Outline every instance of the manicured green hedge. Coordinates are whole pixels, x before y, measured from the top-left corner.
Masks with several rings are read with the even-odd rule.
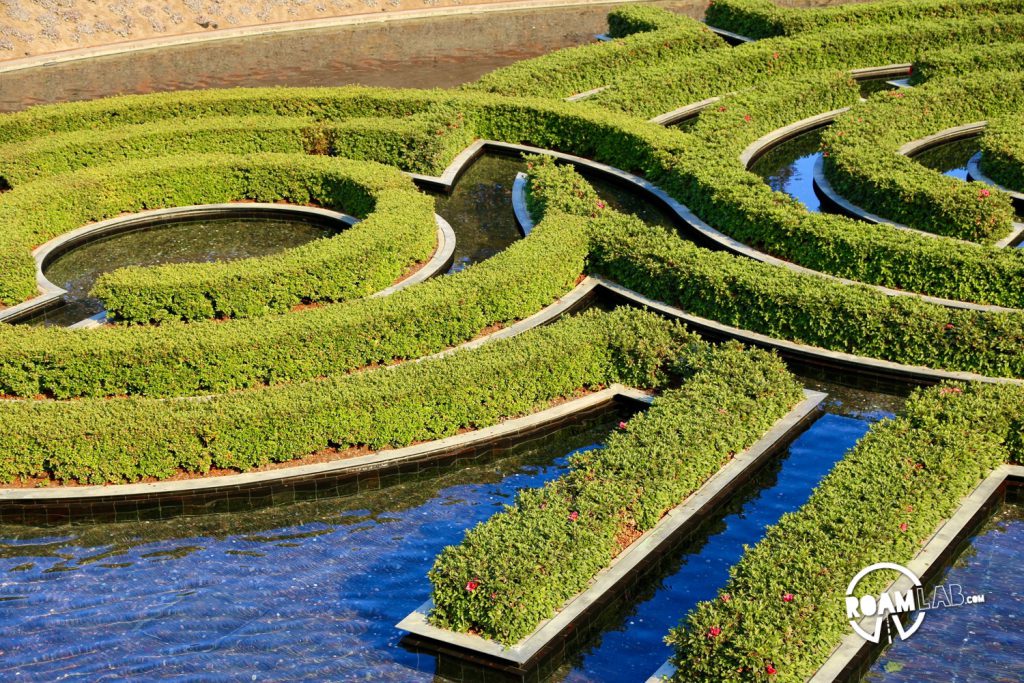
[[[608,35],[613,38],[623,38],[634,34],[662,30],[691,24],[691,20],[687,17],[660,7],[641,4],[632,4],[614,8],[608,14]]]
[[[680,389],[663,392],[646,413],[634,417],[622,431],[609,435],[606,447],[572,456],[569,473],[542,488],[520,492],[514,505],[469,531],[460,545],[447,547],[437,559],[429,575],[433,588],[432,622],[441,627],[494,639],[508,645],[519,641],[582,589],[637,536],[653,527],[666,512],[692,494],[734,456],[749,447],[802,398],[799,384],[778,359],[767,353],[731,345],[712,351],[693,349],[680,365],[690,375]]]
[[[649,314],[626,309],[611,313],[593,312],[515,337],[432,360],[344,376],[221,395],[202,400],[86,399],[75,401],[0,401],[0,482],[19,477],[50,476],[58,480],[99,483],[170,477],[179,471],[204,472],[212,467],[244,470],[274,462],[286,461],[325,449],[364,445],[377,449],[452,436],[463,429],[486,427],[508,417],[532,412],[557,399],[617,382],[654,388],[662,381],[662,366],[694,339],[681,327]]]
[[[221,153],[246,154],[266,152],[325,154],[353,159],[374,161],[412,172],[440,174],[452,157],[472,141],[472,136],[462,124],[460,113],[447,111],[428,111],[401,118],[356,118],[326,121],[293,116],[208,116],[196,119],[159,120],[99,131],[81,130],[42,136],[0,146],[0,174],[11,187],[49,176],[66,173],[87,167],[147,157],[186,154]]]
[[[821,69],[848,69],[914,61],[929,50],[987,43],[1014,43],[1024,38],[1024,16],[1008,15],[981,18],[916,21],[859,27],[840,26],[828,30],[754,42],[726,50],[715,50],[692,56],[673,56],[619,74],[607,89],[589,98],[588,102],[643,117],[652,117],[707,98],[765,83],[773,83]]]
[[[538,96],[562,98],[604,86],[621,74],[656,65],[667,59],[707,53],[716,49],[727,47],[726,43],[698,21],[677,15],[667,28],[639,33],[616,40],[563,49],[490,72],[465,89],[478,90],[514,96]]]
[[[92,168],[25,184],[6,194],[0,206],[0,263],[6,275],[0,279],[0,297],[12,304],[35,294],[35,263],[29,252],[30,247],[90,222],[148,209],[247,200],[321,205],[369,218],[332,238],[304,245],[270,256],[227,262],[124,269],[102,277],[94,289],[114,316],[135,322],[222,317],[250,317],[286,310],[303,301],[338,301],[364,296],[392,284],[411,264],[428,259],[437,242],[432,200],[418,192],[410,180],[391,168],[373,163],[300,155],[186,155],[139,160]]]
[[[981,147],[982,155],[980,163],[982,172],[993,181],[1007,188],[1024,193],[1024,117],[1018,114],[991,120],[981,138]]]
[[[850,201],[869,211],[917,229],[958,238],[991,243],[1006,236],[1012,228],[1014,213],[1009,197],[982,183],[967,183],[927,168],[896,151],[902,144],[931,135],[947,128],[1018,110],[1024,102],[1024,75],[996,71],[933,82],[907,90],[896,90],[875,94],[868,103],[841,117],[822,136],[826,156],[823,170],[836,191]]]
[[[471,339],[487,328],[528,317],[570,290],[583,272],[589,245],[587,220],[567,216],[542,222],[525,238],[487,260],[455,274],[421,283],[383,298],[365,299],[258,319],[165,324],[160,326],[110,327],[86,331],[0,326],[0,394],[34,396],[42,394],[59,398],[137,394],[171,396],[224,392],[264,384],[275,384],[340,374],[370,365],[422,357]]]
[[[835,215],[807,211],[802,203],[782,193],[772,191],[762,178],[745,170],[738,160],[739,153],[761,136],[801,119],[854,103],[858,96],[856,86],[846,75],[826,73],[804,76],[725,98],[718,104],[702,112],[685,143],[659,143],[664,151],[647,175],[715,228],[746,244],[812,269],[863,282],[919,292],[946,298],[1014,307],[1024,305],[1024,298],[1018,285],[1024,275],[1024,255],[1018,251],[919,235],[885,225],[872,225]]]
[[[889,296],[865,287],[847,285],[743,258],[700,248],[664,228],[648,226],[638,219],[601,207],[595,213],[595,194],[572,169],[534,161],[530,193],[531,213],[542,207],[550,211],[572,210],[591,219],[593,234],[589,268],[652,298],[677,306],[690,313],[742,329],[818,347],[904,363],[1007,376],[1024,376],[1024,312],[984,313],[929,304],[915,298]]]
[[[930,51],[918,58],[913,64],[910,82],[915,85],[940,77],[951,76],[964,76],[990,70],[1015,71],[1024,70],[1024,44],[1016,43],[983,45]]]
[[[815,671],[850,629],[841,604],[848,583],[862,568],[881,561],[906,564],[958,505],[993,468],[1022,454],[1011,444],[1019,430],[1024,397],[1021,387],[973,384],[941,386],[913,394],[902,417],[878,423],[834,468],[799,511],[786,515],[730,570],[731,577],[718,599],[701,603],[668,638],[675,647],[676,681],[803,681]],[[878,571],[861,582],[864,592],[881,592],[896,574]],[[794,595],[789,603],[781,598],[786,593]],[[768,665],[778,672],[769,677]]]
[[[803,9],[779,6],[770,0],[712,0],[706,12],[705,18],[708,24],[754,38],[766,38],[836,27],[841,24],[845,28],[862,26],[867,24],[884,25],[912,20],[955,18],[968,19],[995,14],[1010,14],[1024,11],[1024,2],[1018,0],[886,0],[881,2],[855,3],[827,7]]]

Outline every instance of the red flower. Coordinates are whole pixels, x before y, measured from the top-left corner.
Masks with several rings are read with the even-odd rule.
[[[772,57],[775,60],[779,59],[779,54],[778,52],[774,52]]]
[[[746,114],[743,119],[747,122],[749,122],[753,119],[752,118],[750,114]]]
[[[981,199],[989,197],[991,193],[990,190],[986,188],[983,188],[979,190],[979,198]]]
[[[717,638],[721,633],[721,628],[717,626],[713,626],[708,630],[707,635],[708,638],[711,639]]]
[[[782,597],[783,602],[789,603],[793,601],[795,596],[791,593],[786,592]]]
[[[465,589],[469,592],[473,592],[478,588],[480,584],[478,579],[471,579],[466,585]]]
[[[617,427],[621,430],[626,430],[628,426],[628,423],[624,421],[620,421]]]
[[[604,209],[606,205],[605,204],[603,201],[598,200],[597,203],[598,208],[603,209]]]
[[[719,106],[717,110],[720,112],[722,112],[726,111],[726,106],[722,105],[724,106]]]
[[[948,323],[946,324],[945,325],[945,330],[953,330],[955,327],[956,326],[952,323]]]
[[[571,511],[568,516],[569,521],[574,522],[578,519],[579,515],[578,511]]]
[[[765,668],[766,673],[769,675],[773,675],[777,673],[777,671],[771,664],[767,664]]]
[[[908,530],[908,525],[905,521],[899,525],[899,527],[900,531],[906,533]]]
[[[720,598],[723,602],[727,602],[731,601],[732,597],[731,595],[727,593],[723,593],[720,597]]]

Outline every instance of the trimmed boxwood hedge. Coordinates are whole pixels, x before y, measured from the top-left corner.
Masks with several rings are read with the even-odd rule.
[[[776,357],[762,351],[744,351],[738,344],[711,350],[692,348],[676,367],[689,375],[680,388],[659,394],[649,411],[632,418],[622,431],[609,435],[606,447],[571,456],[569,473],[539,489],[520,491],[514,504],[468,532],[461,544],[442,550],[429,574],[434,604],[430,617],[435,626],[472,633],[510,645],[519,641],[593,580],[632,540],[655,525],[670,510],[693,493],[733,457],[752,445],[802,398],[801,386]]]
[[[1016,43],[990,45],[962,46],[952,49],[929,51],[913,62],[910,84],[917,85],[939,77],[952,76],[963,76],[991,70],[1014,71],[1024,70],[1024,44]]]
[[[824,172],[837,192],[858,206],[911,227],[938,234],[991,243],[1007,235],[1012,228],[1014,213],[1010,198],[983,183],[967,183],[928,168],[897,152],[901,145],[950,127],[1016,111],[1024,104],[1024,74],[999,71],[991,71],[964,77],[935,81],[907,90],[901,89],[876,94],[864,105],[842,116],[823,134]]]
[[[135,322],[221,317],[252,317],[288,309],[303,301],[339,301],[367,295],[392,284],[411,264],[428,259],[437,242],[432,200],[418,192],[412,182],[395,169],[374,163],[300,155],[183,155],[139,160],[87,169],[21,185],[5,195],[0,207],[0,265],[6,275],[0,279],[0,298],[12,304],[36,294],[35,263],[29,247],[90,222],[148,209],[247,200],[321,205],[368,218],[341,234],[269,256],[226,262],[123,269],[101,277],[94,290],[114,316]]]
[[[673,28],[683,25],[691,25],[692,19],[660,7],[641,4],[631,4],[612,9],[607,15],[608,29],[608,35],[613,38],[623,38],[635,34]]]
[[[661,384],[664,364],[678,356],[682,347],[698,342],[682,327],[647,313],[624,309],[612,313],[592,312],[512,338],[435,359],[386,369],[192,400],[162,400],[130,398],[65,401],[0,401],[0,482],[19,477],[49,476],[59,480],[95,484],[174,476],[178,471],[207,472],[211,467],[243,470],[300,457],[328,448],[362,445],[377,449],[452,436],[462,429],[486,427],[508,417],[529,413],[553,401],[616,382],[651,388]]]
[[[43,136],[4,145],[0,149],[0,175],[11,187],[49,176],[66,173],[87,167],[147,157],[183,154],[219,153],[248,154],[266,152],[322,154],[378,162],[411,172],[440,174],[450,159],[473,140],[457,111],[428,111],[400,118],[355,118],[324,121],[294,116],[229,115],[187,119],[158,120],[105,130],[79,130]]]
[[[1021,456],[1019,437],[1024,403],[1024,388],[1003,385],[949,384],[914,393],[900,418],[880,422],[836,465],[801,509],[785,516],[730,570],[730,579],[716,600],[701,603],[667,639],[676,647],[674,681],[783,681],[796,683],[805,680],[820,666],[850,629],[841,604],[848,583],[862,568],[881,561],[906,564],[992,468]],[[879,593],[895,577],[895,573],[877,572],[862,581],[864,591]],[[791,602],[781,600],[788,593],[794,596]],[[769,665],[778,673],[768,676]]]
[[[982,43],[1014,43],[1024,38],[1024,15],[1005,15],[970,20],[959,19],[916,21],[859,27],[839,26],[828,30],[748,43],[728,50],[715,50],[697,55],[666,58],[653,64],[623,72],[610,82],[610,87],[590,98],[586,102],[644,117],[652,117],[710,97],[762,84],[773,83],[822,69],[850,69],[913,61],[929,50]]]
[[[482,90],[499,94],[525,96],[566,97],[606,85],[619,75],[659,64],[667,59],[701,54],[727,47],[726,43],[702,23],[679,15],[674,16],[664,29],[636,33],[616,40],[563,49],[536,58],[515,63],[488,73],[475,83],[464,87],[469,90]]]
[[[982,172],[993,181],[1007,188],[1024,193],[1024,116],[1016,114],[995,119],[990,121],[980,141],[982,154],[980,164]]]
[[[1000,376],[1021,376],[1024,372],[1024,312],[988,313],[942,307],[910,297],[889,296],[865,287],[849,285],[698,247],[664,228],[645,225],[641,220],[604,208],[591,187],[570,167],[554,167],[550,160],[533,162],[530,196],[531,213],[538,216],[538,210],[571,211],[591,217],[593,228],[590,268],[656,300],[678,306],[690,313],[739,328],[818,347],[897,362]]]
[[[922,19],[955,18],[967,19],[1001,13],[1018,13],[1024,10],[1024,3],[1020,0],[887,0],[879,2],[845,4],[836,6],[802,9],[780,6],[769,0],[712,0],[704,16],[708,24],[754,38],[767,38],[835,27],[842,24],[844,28],[861,26],[870,23],[881,25]]]
[[[1012,307],[1024,305],[1019,283],[1024,276],[1024,255],[1018,251],[919,235],[885,225],[873,225],[836,215],[808,211],[801,202],[771,188],[759,176],[744,169],[737,159],[746,146],[766,134],[795,121],[854,103],[858,97],[857,85],[844,74],[820,73],[730,96],[702,113],[685,143],[675,144],[649,176],[711,225],[741,242],[812,269],[855,280],[957,300],[998,304]]]

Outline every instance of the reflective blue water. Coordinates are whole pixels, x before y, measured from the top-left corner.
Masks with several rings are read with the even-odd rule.
[[[965,595],[985,594],[984,604],[934,610],[928,612],[920,630],[907,640],[895,643],[874,665],[866,680],[888,683],[955,683],[981,681],[1008,683],[1024,680],[1024,598],[1019,579],[1021,551],[1024,546],[1024,507],[1006,506],[974,538],[970,547],[947,573],[941,583],[959,583]]]
[[[761,176],[773,190],[783,192],[803,203],[809,211],[818,212],[821,205],[813,187],[813,168],[821,156],[820,147],[822,129],[816,129],[800,135],[778,145],[761,156],[750,165],[749,170]]]
[[[755,544],[763,535],[764,531],[784,514],[801,506],[818,483],[869,428],[871,420],[825,414],[792,444],[779,465],[769,470],[760,482],[763,488],[749,492],[742,500],[733,501],[736,509],[714,526],[710,534],[694,547],[680,548],[679,569],[662,579],[651,597],[635,607],[617,629],[607,632],[566,677],[566,681],[641,681],[654,672],[672,652],[662,640],[699,601],[713,599],[728,579],[728,569],[742,557],[744,544]]]
[[[967,180],[967,162],[980,150],[980,140],[977,136],[939,145],[914,156],[914,160],[928,168],[938,171],[945,175],[965,181]]]
[[[0,680],[49,681],[64,678],[95,680],[101,678],[236,680],[432,680],[434,662],[401,649],[394,624],[428,598],[427,570],[442,547],[460,541],[464,531],[510,503],[517,488],[539,486],[564,472],[566,453],[607,432],[618,416],[607,416],[583,429],[576,427],[490,463],[455,466],[433,477],[332,501],[293,505],[261,511],[147,523],[72,527],[49,537],[9,527],[0,531]]]

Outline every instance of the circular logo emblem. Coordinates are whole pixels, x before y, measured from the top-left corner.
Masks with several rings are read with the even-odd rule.
[[[883,624],[887,626],[889,641],[892,642],[892,633],[894,629],[901,640],[905,640],[919,629],[925,617],[925,612],[918,609],[916,598],[923,586],[918,577],[905,567],[894,563],[877,563],[864,568],[852,579],[847,588],[845,601],[847,618],[854,631],[863,638],[873,643],[880,641]],[[872,573],[881,570],[895,570],[911,581],[911,587],[904,591],[893,590],[876,595],[872,594],[857,594],[857,587],[861,580]],[[916,611],[916,615],[908,628],[904,627],[901,615],[908,615]],[[873,617],[872,631],[867,631],[862,627],[861,621],[867,619],[869,625]]]

